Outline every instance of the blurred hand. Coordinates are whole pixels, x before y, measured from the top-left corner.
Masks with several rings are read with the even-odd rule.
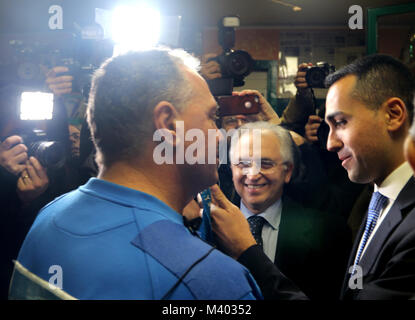
[[[66,67],[62,66],[56,66],[46,72],[46,83],[51,91],[56,95],[68,94],[72,92],[72,85],[73,77],[69,75],[63,75],[59,76],[59,73],[67,72],[70,70]]]
[[[193,200],[189,202],[183,210],[182,214],[189,220],[191,220],[202,216],[203,207],[201,208],[198,203],[194,200]]]
[[[221,72],[219,63],[216,61],[208,61],[208,60],[217,56],[216,54],[213,54],[209,53],[211,54],[206,54],[202,56],[201,63],[201,68],[200,73],[205,79],[206,80],[210,80],[221,77]]]
[[[239,92],[235,91],[231,94],[240,96],[247,95],[257,95],[259,99],[260,108],[260,112],[257,114],[249,115],[249,118],[253,121],[267,121],[274,124],[280,124],[281,120],[278,115],[272,107],[259,91],[255,90],[244,90]]]
[[[232,257],[236,259],[246,250],[251,246],[257,244],[251,233],[248,222],[239,209],[239,208],[232,204],[221,191],[218,185],[215,185],[210,188],[212,199],[210,210],[212,221],[212,230],[216,235],[220,245],[223,250]]]
[[[303,63],[299,65],[298,68],[297,74],[295,78],[294,83],[299,93],[301,94],[306,91],[309,87],[306,81],[305,74],[306,76],[307,67],[313,65],[310,63]]]
[[[318,129],[320,126],[323,119],[316,115],[310,115],[307,123],[305,126],[305,138],[308,142],[313,143],[318,141],[317,133]]]
[[[0,166],[1,166],[11,173],[17,176],[26,168],[25,164],[28,158],[27,151],[27,147],[23,144],[23,140],[20,136],[11,136],[4,140],[0,145]]]
[[[22,201],[26,203],[31,201],[35,199],[45,192],[49,184],[49,180],[46,171],[36,158],[32,157],[26,162],[26,168],[22,172],[18,180],[17,187],[17,193],[19,197]]]
[[[294,142],[297,146],[299,146],[305,143],[306,139],[297,133],[293,131],[290,130],[289,132]]]

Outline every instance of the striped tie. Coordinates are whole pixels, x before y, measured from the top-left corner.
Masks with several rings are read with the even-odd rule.
[[[362,240],[357,253],[354,263],[351,275],[352,275],[356,272],[356,268],[360,261],[361,256],[367,242],[372,232],[376,225],[377,220],[381,211],[387,204],[388,198],[384,196],[378,192],[374,192],[372,196],[369,206],[367,218],[366,225]]]

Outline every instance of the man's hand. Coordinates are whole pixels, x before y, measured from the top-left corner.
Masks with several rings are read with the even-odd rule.
[[[182,214],[189,220],[196,219],[194,218],[202,217],[201,207],[199,205],[195,200],[191,200],[186,206],[183,210]]]
[[[241,96],[248,95],[254,95],[258,96],[259,99],[260,111],[258,114],[254,115],[249,115],[250,119],[254,117],[255,117],[254,121],[266,121],[277,125],[281,123],[281,121],[278,115],[272,107],[259,91],[255,90],[244,90],[239,92],[235,91],[231,94],[233,95],[237,95]]]
[[[26,163],[26,169],[23,170],[18,180],[17,187],[17,193],[19,197],[23,202],[27,203],[35,199],[41,195],[47,188],[49,184],[49,180],[46,171],[38,161],[35,157],[31,157]]]
[[[204,54],[201,60],[201,68],[200,73],[205,79],[206,80],[210,80],[218,78],[222,77],[221,76],[221,71],[219,63],[216,61],[207,61],[217,56],[216,54]]]
[[[296,75],[294,83],[300,95],[301,94],[305,92],[310,88],[309,87],[306,81],[305,74],[306,76],[307,67],[313,65],[310,63],[303,63],[298,66],[298,68],[297,75]]]
[[[290,130],[289,132],[294,142],[297,146],[299,146],[305,143],[305,138],[300,135],[299,134],[295,132]]]
[[[323,119],[316,115],[310,115],[308,119],[308,121],[305,127],[305,137],[308,142],[313,143],[318,141],[317,133],[318,129],[320,126]]]
[[[224,251],[234,258],[237,259],[243,252],[256,243],[250,231],[249,225],[246,219],[239,209],[229,201],[220,189],[218,185],[215,185],[210,188],[212,199],[210,210],[212,221],[212,230],[217,236],[219,242]]]
[[[17,176],[26,168],[25,164],[28,158],[27,151],[27,147],[23,143],[23,139],[19,136],[10,136],[0,144],[0,166],[1,166],[11,173]]]
[[[66,67],[61,66],[57,66],[47,71],[46,76],[46,83],[51,91],[56,95],[58,95],[67,94],[72,92],[72,85],[73,77],[69,75],[64,75],[58,76],[59,72],[60,73],[68,72],[70,70]]]

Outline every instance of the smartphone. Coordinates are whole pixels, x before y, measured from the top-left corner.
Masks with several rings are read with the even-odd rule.
[[[20,99],[19,116],[20,120],[51,120],[53,116],[53,107],[54,95],[51,93],[26,91],[21,93]]]
[[[255,114],[260,112],[259,99],[257,95],[248,95],[240,96],[234,95],[236,96],[220,96],[216,97],[219,107],[219,116],[224,116],[242,114]]]

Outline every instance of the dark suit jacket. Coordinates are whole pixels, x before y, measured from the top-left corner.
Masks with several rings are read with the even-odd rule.
[[[275,260],[275,265],[311,299],[337,299],[340,292],[344,271],[351,246],[350,233],[344,220],[339,216],[302,207],[288,198],[283,196],[282,203],[282,209]]]
[[[348,285],[350,276],[346,271],[341,297],[343,299],[353,299],[357,300],[366,299],[407,299],[415,297],[415,180],[412,176],[400,193],[387,215],[370,242],[360,262],[363,274],[363,288],[351,290]],[[348,266],[352,265],[362,235],[364,231],[366,216],[358,234],[350,256]]]

